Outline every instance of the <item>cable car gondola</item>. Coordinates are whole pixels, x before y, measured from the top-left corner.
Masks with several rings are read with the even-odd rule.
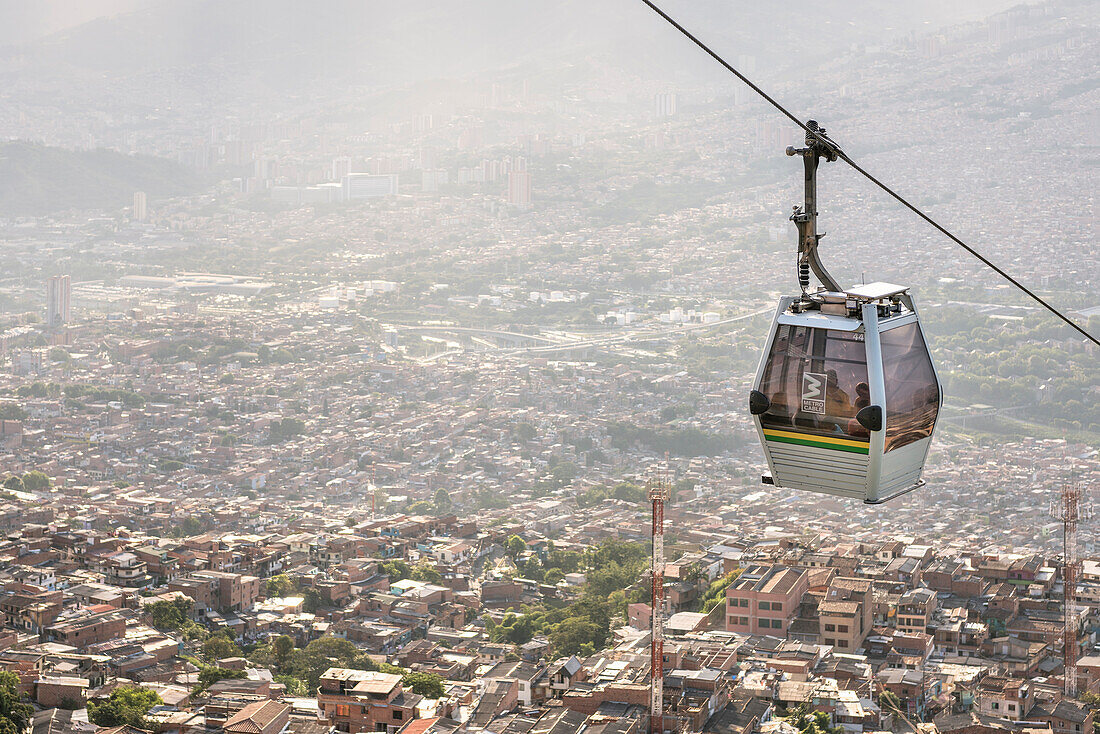
[[[861,499],[875,505],[923,485],[921,475],[943,395],[908,287],[876,282],[842,289],[823,266],[818,255],[816,176],[819,160],[835,161],[840,150],[811,119],[807,126],[806,148],[787,148],[787,155],[802,155],[805,169],[805,202],[791,217],[798,230],[798,273],[801,294],[780,299],[748,402],[770,470],[762,481],[777,486]],[[810,291],[810,270],[823,285]]]

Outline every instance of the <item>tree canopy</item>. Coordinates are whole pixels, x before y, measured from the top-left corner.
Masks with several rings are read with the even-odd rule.
[[[4,670],[0,675],[0,734],[22,734],[26,729],[33,710],[31,706],[20,702],[20,695],[18,690],[19,680],[17,674]]]
[[[145,611],[150,619],[152,626],[161,631],[179,630],[189,619],[192,604],[190,600],[182,597],[177,597],[176,599],[158,601],[146,606]]]
[[[231,640],[221,635],[213,635],[203,643],[202,649],[203,657],[210,661],[214,661],[225,658],[239,656],[241,652],[240,648]]]
[[[132,686],[121,686],[112,691],[108,701],[98,704],[89,701],[88,710],[91,721],[101,727],[111,727],[127,725],[139,728],[150,729],[144,718],[153,707],[164,702],[154,690]]]
[[[445,692],[442,677],[433,673],[409,671],[402,678],[402,685],[416,694],[435,699],[442,698]]]

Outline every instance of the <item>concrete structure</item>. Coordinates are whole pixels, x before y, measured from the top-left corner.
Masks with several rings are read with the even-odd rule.
[[[403,691],[400,675],[339,668],[330,668],[321,676],[317,699],[320,712],[335,725],[338,731],[354,734],[370,731],[388,731],[388,727],[400,727],[415,716],[416,706],[423,697]]]
[[[55,275],[47,279],[47,325],[52,327],[67,324],[71,319],[71,279],[69,275]]]
[[[785,566],[776,565],[772,566],[752,566],[746,569],[727,591],[726,608],[726,630],[743,634],[759,634],[786,637],[791,623],[797,614],[799,605],[809,586],[809,578],[806,571]]]

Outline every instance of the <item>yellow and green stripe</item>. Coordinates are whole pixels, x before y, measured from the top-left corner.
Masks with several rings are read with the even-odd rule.
[[[869,454],[869,442],[829,436],[824,436],[771,429],[764,429],[763,433],[768,441],[814,447],[860,454]]]

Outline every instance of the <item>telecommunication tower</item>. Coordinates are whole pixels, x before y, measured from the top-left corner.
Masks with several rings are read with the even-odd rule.
[[[660,734],[664,731],[663,700],[663,664],[664,596],[663,581],[665,566],[663,532],[664,503],[670,498],[669,486],[664,471],[661,476],[649,489],[649,498],[652,503],[652,532],[651,585],[651,680],[650,703],[650,734]]]
[[[1079,567],[1077,543],[1079,521],[1091,519],[1093,508],[1077,482],[1067,482],[1063,487],[1060,499],[1051,502],[1050,514],[1063,522],[1063,539],[1064,543],[1063,566],[1064,599],[1063,608],[1064,694],[1070,698],[1075,698],[1077,690],[1077,656],[1078,652],[1076,591]]]

